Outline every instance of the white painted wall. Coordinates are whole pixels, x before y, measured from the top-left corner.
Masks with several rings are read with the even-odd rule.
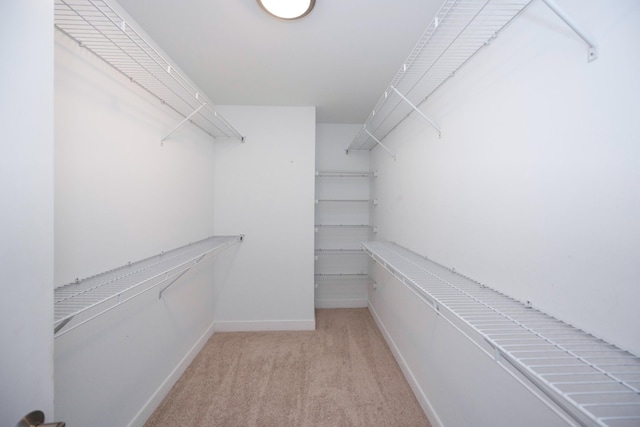
[[[0,411],[0,425],[13,426],[26,414],[37,409],[42,410],[49,422],[53,419],[53,246],[53,38],[51,30],[53,23],[53,1],[0,1],[0,110],[3,138],[0,148],[0,193],[3,197],[0,212],[0,272],[2,291],[0,302]]]
[[[346,157],[345,149],[363,125],[357,124],[318,124],[316,131],[316,171],[369,171],[369,152],[354,152]],[[363,278],[344,276],[316,276],[315,304],[316,308],[367,307],[367,290],[368,278]],[[369,199],[369,186],[371,178],[337,177],[320,177],[316,177],[315,198],[320,200]],[[370,224],[370,204],[358,202],[327,203],[319,202],[315,208],[315,224]],[[319,227],[315,235],[315,249],[360,249],[359,241],[372,239],[371,230],[362,228],[333,228]],[[368,273],[368,260],[365,254],[333,254],[325,255],[321,253],[315,263],[315,274],[337,274]]]
[[[316,130],[316,170],[344,170],[367,171],[369,168],[369,154],[366,152],[353,152],[345,157],[345,150],[348,146],[354,137],[363,126],[360,124],[346,124],[318,123]]]
[[[100,60],[57,31],[55,37],[55,283],[60,285],[136,261],[214,234],[214,140],[197,128],[187,124],[161,146],[160,141],[182,118]],[[55,414],[70,427],[142,425],[213,331],[215,286],[214,271],[226,271],[239,247],[234,247],[225,257],[225,263],[210,258],[199,264],[177,282],[159,300],[157,291],[145,294],[55,340]]]
[[[70,39],[56,30],[56,152],[55,188],[56,192],[56,286],[138,260],[214,234],[213,214],[214,140],[195,126],[184,126],[162,145],[160,141],[182,120],[178,115],[88,51],[80,48]]]
[[[315,135],[315,107],[262,107],[220,106],[219,110],[248,140],[239,146],[234,142],[220,142],[215,145],[214,162],[215,176],[213,191],[215,196],[214,217],[216,234],[247,234],[229,275],[224,289],[220,289],[219,305],[216,311],[216,328],[221,330],[264,329],[311,329],[315,328],[313,297],[314,187]]]
[[[540,2],[536,2],[492,43],[475,57],[420,108],[442,127],[442,139],[414,113],[384,141],[397,155],[397,162],[379,147],[372,152],[372,169],[378,169],[380,175],[373,185],[374,196],[380,200],[373,219],[379,226],[379,239],[394,241],[479,281],[634,352],[640,355],[640,313],[635,302],[639,300],[640,252],[640,128],[636,125],[640,106],[640,50],[634,46],[640,38],[640,3],[631,0],[614,2],[563,0],[561,5],[598,43],[601,58],[588,64],[585,44]],[[466,425],[442,400],[449,398],[463,407],[475,397],[500,392],[491,382],[476,383],[463,393],[445,388],[430,390],[430,374],[415,373],[444,425]],[[369,301],[394,339],[401,340],[407,334],[417,341],[422,334],[403,321],[405,304],[381,293]],[[471,347],[461,342],[455,358],[438,360],[440,372],[452,372],[474,361],[463,356]],[[489,405],[475,414],[477,425],[511,425],[508,419],[496,420],[490,411],[499,409]],[[404,358],[412,359],[411,352],[418,352],[410,369],[432,371],[436,366],[421,366],[420,359],[435,349],[413,348],[409,342]],[[446,337],[432,340],[430,346],[443,346],[451,333],[432,329],[425,333],[445,333]]]

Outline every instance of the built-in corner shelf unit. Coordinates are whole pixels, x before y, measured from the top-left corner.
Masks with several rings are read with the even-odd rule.
[[[54,292],[54,331],[57,338],[131,300],[162,285],[158,293],[158,298],[162,297],[164,292],[192,268],[208,256],[243,241],[244,235],[235,236],[214,236],[118,268],[56,288]]]
[[[124,18],[106,0],[55,0],[55,27],[106,62],[183,117],[161,140],[164,141],[172,136],[186,122],[192,123],[214,138],[230,138],[244,141],[244,137],[216,111],[214,104],[188,79],[171,60],[157,50],[149,39],[142,36],[140,31]]]
[[[396,244],[387,242],[362,242],[365,252],[427,304],[438,316],[456,329],[551,408],[574,425],[591,426],[627,427],[640,425],[640,357],[622,349],[538,310],[529,304],[520,302],[468,278]]]
[[[427,122],[440,137],[442,131],[436,120],[428,116],[418,108],[423,102],[483,47],[489,44],[511,21],[522,13],[533,0],[446,0],[382,95],[365,122],[364,126],[355,136],[346,151],[370,150],[379,145],[395,157],[395,153],[382,143],[383,139],[401,123],[408,115],[414,112]],[[597,59],[597,51],[595,45],[585,33],[551,0],[541,0],[588,45],[588,60]]]
[[[316,171],[316,194],[315,259],[316,307],[321,308],[356,307],[366,306],[369,279],[367,269],[368,259],[360,247],[360,241],[372,239],[372,233],[377,233],[377,228],[370,224],[370,209],[376,204],[369,197],[369,180],[377,174],[367,171],[341,170]]]

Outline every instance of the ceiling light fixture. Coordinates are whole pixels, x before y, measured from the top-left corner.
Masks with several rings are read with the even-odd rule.
[[[257,0],[258,4],[269,14],[280,19],[287,20],[294,20],[299,19],[309,14],[312,10],[315,4],[315,0]]]

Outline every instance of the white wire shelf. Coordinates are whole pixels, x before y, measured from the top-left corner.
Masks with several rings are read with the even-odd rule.
[[[55,0],[55,27],[89,50],[182,116],[185,119],[163,138],[163,142],[188,120],[214,138],[236,138],[244,142],[244,137],[217,112],[213,103],[183,74],[179,70],[171,60],[161,54],[128,22],[104,0]]]
[[[316,171],[316,176],[322,178],[367,178],[373,176],[377,176],[377,173],[373,172],[365,171],[359,171],[337,170],[330,170],[321,171]]]
[[[317,279],[351,279],[360,280],[369,279],[369,275],[366,273],[317,273],[313,275]]]
[[[580,425],[620,427],[640,425],[640,357],[617,347],[540,311],[478,283],[432,261],[395,244],[386,242],[362,242],[365,252],[411,289],[441,316],[476,344],[505,368],[514,368],[532,382],[543,394],[551,399]],[[473,336],[466,333],[458,326],[461,322],[474,332]],[[487,343],[491,351],[486,350]]]
[[[532,0],[447,0],[416,44],[414,48],[381,97],[368,117],[363,128],[357,134],[347,150],[370,150],[380,143],[400,122],[451,76],[482,47],[488,43],[493,37],[529,4]],[[439,133],[440,129],[434,125]]]
[[[360,234],[365,231],[368,233],[370,232],[377,233],[378,231],[378,227],[373,225],[361,224],[316,224],[314,228],[315,233],[319,233],[323,230],[339,229],[340,230],[348,230],[354,233]]]
[[[373,201],[369,199],[316,199],[315,202],[316,204],[321,203],[344,203],[348,202],[359,203],[368,203]]]
[[[315,253],[319,255],[339,255],[346,254],[365,255],[365,252],[361,249],[350,249],[337,248],[333,249],[315,249]]]
[[[381,142],[394,129],[411,113],[415,111],[441,135],[441,130],[437,124],[417,108],[422,103],[483,47],[487,45],[515,18],[522,13],[533,0],[446,0],[380,98],[367,118],[363,127],[356,135],[346,150],[347,154],[353,150],[370,150],[379,145],[395,157],[394,153]],[[552,0],[541,0],[589,46],[588,60],[597,59],[597,52],[594,44],[563,11],[558,8]]]
[[[316,223],[315,228],[319,229],[320,228],[345,228],[366,229],[374,229],[378,227],[366,224],[317,224]]]
[[[159,292],[159,297],[183,275],[207,256],[242,241],[244,236],[214,236],[137,262],[59,287],[54,290],[54,329],[56,337],[63,335],[93,319],[142,294],[163,284],[165,285]]]

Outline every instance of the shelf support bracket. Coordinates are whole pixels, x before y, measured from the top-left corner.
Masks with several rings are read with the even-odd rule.
[[[164,287],[160,290],[158,297],[160,299],[162,298],[162,294],[171,286],[194,267],[203,259],[204,259],[207,254],[203,255],[193,262],[193,264],[183,271]]]
[[[163,138],[162,138],[161,142],[163,142],[167,139],[172,135],[189,120],[203,108],[203,107],[208,104],[206,102],[202,104],[186,117],[168,134]]]
[[[598,58],[598,50],[595,44],[580,28],[565,12],[561,10],[553,0],[542,0],[555,14],[577,34],[588,46],[588,61],[590,62]]]
[[[67,318],[62,320],[59,324],[54,327],[54,334],[56,334],[73,319],[73,316]]]
[[[414,110],[434,128],[438,131],[439,138],[440,136],[441,138],[441,129],[430,119],[419,109],[411,102],[400,92],[393,86],[391,86],[391,89]]]
[[[372,139],[376,141],[376,143],[383,147],[393,158],[395,162],[396,158],[395,154],[371,133],[365,128],[364,129],[364,130]]]

